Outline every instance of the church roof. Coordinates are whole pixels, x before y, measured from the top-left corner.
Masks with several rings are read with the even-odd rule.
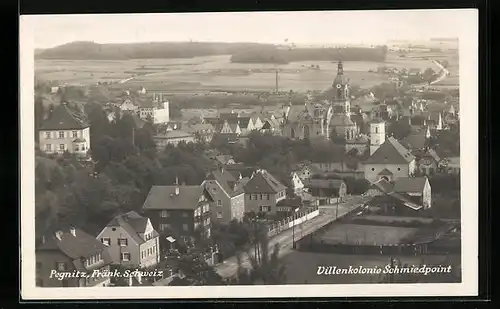
[[[353,126],[355,125],[353,121],[347,115],[343,114],[336,114],[338,115],[333,115],[330,121],[330,125],[333,126]]]
[[[338,71],[337,75],[334,80],[333,85],[334,89],[336,86],[337,85],[346,85],[347,83],[347,81],[344,75],[343,74],[343,66],[342,61],[339,61],[338,66]]]
[[[367,159],[366,164],[406,164],[410,162],[416,158],[412,155],[410,151],[400,144],[401,143],[392,137],[389,137],[375,152],[374,154]]]

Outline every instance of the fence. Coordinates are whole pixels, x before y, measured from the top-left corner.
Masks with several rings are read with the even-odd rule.
[[[288,217],[273,224],[269,226],[268,235],[270,238],[280,233],[285,230],[292,228],[295,224],[295,226],[311,219],[319,215],[319,210],[316,206],[303,212],[299,212],[292,216]]]

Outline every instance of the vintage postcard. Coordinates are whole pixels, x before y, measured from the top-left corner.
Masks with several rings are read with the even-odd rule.
[[[22,183],[21,196],[22,296],[23,300],[217,298],[459,296],[478,295],[478,14],[476,10],[396,10],[392,11],[338,11],[99,15],[33,15],[20,17]]]

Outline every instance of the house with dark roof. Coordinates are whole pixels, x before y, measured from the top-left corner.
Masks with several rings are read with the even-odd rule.
[[[103,229],[96,238],[106,246],[113,262],[113,264],[131,267],[145,268],[157,265],[160,261],[160,253],[159,234],[153,227],[149,218],[140,215],[134,211],[116,216]]]
[[[392,137],[388,137],[385,141],[364,163],[365,180],[366,179],[371,182],[375,182],[382,178],[387,176],[387,171],[391,172],[394,180],[401,177],[411,177],[415,175],[416,169],[416,159],[414,155],[397,140]],[[381,175],[382,172],[385,175]]]
[[[83,157],[87,156],[87,153],[90,148],[90,126],[83,111],[70,107],[67,103],[63,103],[53,109],[51,116],[41,124],[39,131],[39,144],[40,150],[50,154],[61,154],[65,152],[73,153],[79,156]]]
[[[215,170],[210,172],[202,184],[206,189],[213,201],[210,206],[212,222],[217,222],[226,224],[235,219],[239,221],[242,220],[245,210],[245,202],[243,186],[250,179],[246,178],[242,178],[241,175],[236,175],[236,173],[228,171],[222,166]]]
[[[405,178],[399,178],[394,181],[388,181],[387,179],[383,178],[373,183],[366,193],[364,194],[373,198],[368,204],[382,208],[383,212],[388,213],[395,213],[404,214],[413,213],[421,210],[431,208],[431,188],[427,177],[407,177]]]
[[[275,177],[265,170],[259,169],[254,172],[252,176],[243,187],[245,194],[245,212],[253,212],[257,213],[261,212],[268,213],[276,213],[277,209],[276,205],[280,201],[286,199],[286,187],[275,178]]]
[[[71,228],[68,230],[58,231],[53,234],[42,237],[42,242],[37,246],[35,251],[36,261],[36,286],[41,287],[101,287],[110,285],[110,276],[103,275],[110,272],[110,265],[112,261],[106,246],[94,237],[77,228]],[[62,273],[75,274],[82,274],[73,276],[61,277]],[[84,274],[104,274],[101,276],[97,276],[84,277]]]
[[[319,200],[319,204],[322,205],[329,204],[337,202],[342,202],[344,198],[347,193],[347,187],[344,181],[339,179],[308,179],[304,181],[304,186],[311,195]]]
[[[198,234],[202,237],[209,238],[211,230],[211,221],[210,204],[213,200],[204,186],[198,185],[181,185],[178,184],[169,186],[153,186],[150,190],[148,195],[142,207],[142,211],[146,217],[150,218],[154,228],[163,236],[178,236],[188,238]]]

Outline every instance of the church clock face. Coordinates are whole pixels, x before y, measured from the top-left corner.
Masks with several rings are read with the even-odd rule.
[[[337,83],[336,88],[340,89],[342,87],[340,86],[342,85],[338,84]]]

